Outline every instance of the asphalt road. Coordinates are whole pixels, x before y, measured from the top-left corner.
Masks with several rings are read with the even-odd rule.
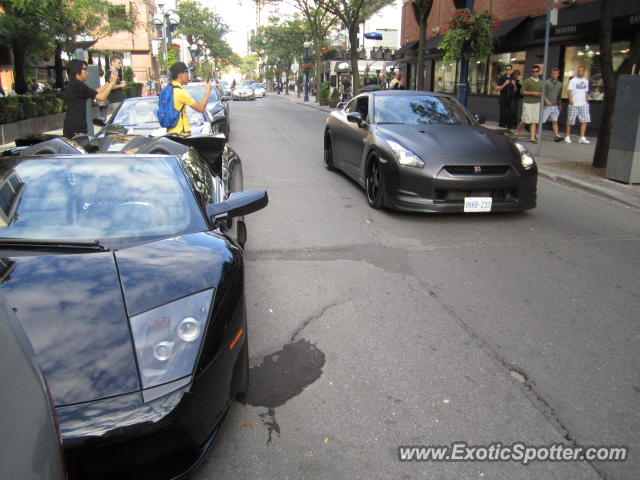
[[[244,161],[245,189],[268,188],[270,206],[247,218],[249,237],[246,250],[247,296],[252,384],[247,404],[234,404],[213,448],[194,477],[198,479],[569,479],[638,479],[640,468],[640,212],[540,178],[538,208],[527,213],[430,216],[371,210],[366,204],[364,192],[342,174],[325,170],[322,161],[322,130],[326,114],[270,95],[254,102],[233,102],[231,144]],[[626,462],[537,462],[527,466],[514,462],[399,462],[398,445],[445,445],[455,441],[476,445],[524,443],[528,445],[623,445],[632,448]]]

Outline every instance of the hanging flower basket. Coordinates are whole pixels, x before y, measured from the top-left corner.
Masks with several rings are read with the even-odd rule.
[[[443,61],[448,62],[457,60],[461,55],[464,49],[467,49],[470,56],[481,59],[487,57],[492,51],[492,36],[493,32],[498,26],[498,22],[496,17],[486,10],[480,11],[470,11],[467,9],[458,9],[449,21],[448,28],[438,48],[445,51]]]

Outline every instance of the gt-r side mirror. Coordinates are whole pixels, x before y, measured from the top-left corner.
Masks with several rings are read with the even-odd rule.
[[[232,96],[227,94],[226,94],[222,96],[222,100],[225,101],[227,101],[232,100]]]
[[[359,127],[362,127],[363,121],[362,114],[359,112],[349,112],[347,115],[347,119],[348,121],[353,123],[357,123]]]
[[[219,203],[206,205],[206,211],[207,215],[214,224],[218,225],[221,221],[250,214],[263,208],[268,204],[268,196],[266,190],[250,190],[252,191],[235,192],[231,193],[227,200]]]
[[[486,121],[486,117],[483,116],[479,114],[474,114],[475,119],[476,119],[479,124],[484,124]]]

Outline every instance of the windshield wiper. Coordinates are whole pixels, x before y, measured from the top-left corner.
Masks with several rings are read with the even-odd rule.
[[[99,241],[87,242],[61,240],[9,238],[0,238],[0,248],[9,249],[23,249],[46,250],[93,251],[105,252],[109,250],[102,245]]]
[[[378,122],[377,125],[394,124],[405,124],[402,122]]]

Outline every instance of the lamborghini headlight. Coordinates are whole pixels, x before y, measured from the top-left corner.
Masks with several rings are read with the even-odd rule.
[[[520,154],[522,167],[526,170],[531,169],[535,165],[535,161],[533,157],[526,147],[520,143],[516,142],[515,141],[515,145],[518,150]]]
[[[391,140],[387,140],[387,142],[391,148],[396,159],[400,165],[420,168],[424,167],[424,161],[418,157],[415,153],[405,148],[396,142]]]
[[[202,343],[215,289],[209,289],[174,301],[130,318],[130,322],[142,384],[144,389],[179,379],[192,374]]]

